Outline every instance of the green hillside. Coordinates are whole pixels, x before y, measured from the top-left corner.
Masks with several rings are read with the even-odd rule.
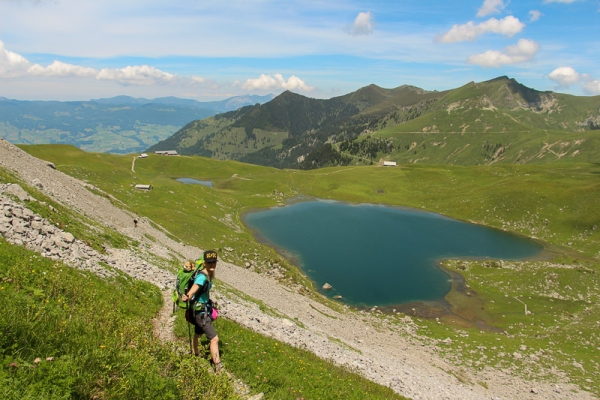
[[[223,341],[221,350],[228,369],[234,375],[213,373],[207,357],[192,357],[178,348],[187,348],[188,330],[179,314],[176,332],[182,338],[177,346],[162,342],[153,335],[153,319],[164,304],[160,290],[153,285],[136,280],[107,265],[115,277],[102,279],[92,273],[79,270],[7,241],[0,235],[0,307],[4,310],[0,315],[0,399],[150,399],[241,399],[262,393],[266,399],[296,398],[363,399],[366,392],[372,399],[405,399],[388,388],[377,384],[353,372],[324,360],[309,352],[261,335],[223,318],[214,322]],[[140,244],[77,213],[75,209],[57,203],[34,187],[30,187],[4,168],[0,168],[0,184],[17,183],[38,201],[25,201],[26,206],[100,251],[105,251],[105,246],[142,250]],[[116,178],[116,188],[123,182],[122,162],[131,157],[85,153],[71,146],[58,145],[27,147],[50,158],[65,156],[68,165],[91,180]],[[257,356],[272,363],[257,364],[247,361]],[[178,230],[173,229],[179,241],[189,239]],[[250,392],[246,396],[235,391],[242,385]],[[169,261],[163,259],[162,268],[171,269]],[[189,216],[194,214],[190,209],[182,208]],[[219,282],[220,290],[226,290],[225,285]],[[170,213],[161,208],[163,217]],[[156,171],[147,176],[159,176]]]
[[[454,290],[446,296],[453,314],[440,314],[440,320],[412,318],[420,327],[419,334],[437,340],[452,339],[450,344],[439,349],[454,364],[470,369],[476,365],[510,369],[520,374],[550,380],[558,370],[585,388],[600,394],[600,353],[594,350],[600,347],[597,322],[600,317],[600,253],[599,164],[585,163],[504,164],[481,166],[424,165],[407,164],[400,167],[358,166],[327,168],[312,171],[284,170],[200,157],[151,157],[135,162],[135,173],[131,173],[131,157],[89,153],[58,146],[24,146],[25,151],[55,163],[58,169],[89,182],[116,197],[134,212],[157,221],[184,242],[201,247],[218,247],[224,259],[243,265],[248,254],[254,254],[258,271],[266,272],[274,262],[287,269],[281,282],[292,287],[302,283],[307,294],[319,298],[314,287],[290,261],[255,239],[241,221],[241,215],[248,210],[283,205],[289,199],[314,197],[359,203],[370,203],[414,207],[536,238],[545,244],[548,258],[520,262],[461,260],[446,260],[444,267],[462,275],[469,291]],[[185,185],[174,180],[178,176],[213,182],[213,188],[200,185]],[[505,356],[523,352],[522,347],[536,351],[538,361]],[[136,192],[132,187],[137,183],[152,183],[154,190],[144,193]],[[527,303],[531,315],[523,313],[523,306],[519,301]],[[404,312],[384,318],[403,318]],[[482,323],[495,329],[480,329]],[[487,350],[471,352],[475,347]]]
[[[498,163],[545,163],[557,161],[594,162],[599,151],[598,140],[600,124],[600,97],[582,97],[539,91],[526,87],[507,77],[500,77],[489,81],[477,83],[471,82],[459,88],[443,92],[429,92],[407,85],[390,90],[371,85],[349,94],[327,100],[311,99],[288,91],[267,103],[249,107],[190,123],[168,139],[152,147],[149,151],[175,149],[184,154],[205,156],[223,160],[232,159],[260,165],[288,168],[310,169],[338,165],[368,165],[386,160],[408,163],[483,165]]]

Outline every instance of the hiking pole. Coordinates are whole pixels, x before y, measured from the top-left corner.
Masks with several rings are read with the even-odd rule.
[[[193,350],[192,342],[191,331],[190,322],[188,318],[190,318],[190,314],[188,314],[189,309],[190,308],[186,309],[186,317],[188,328],[188,332],[190,347],[190,354],[194,355]],[[188,306],[189,308],[189,303]]]
[[[189,336],[190,350],[190,354],[193,354],[192,340],[191,335],[191,331],[190,324],[188,321],[188,332]]]

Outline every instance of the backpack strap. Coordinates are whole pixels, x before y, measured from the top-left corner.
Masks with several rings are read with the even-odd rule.
[[[198,292],[195,294],[199,297],[201,294],[205,293],[208,289],[209,284],[212,282],[209,276],[203,272],[205,270],[199,270],[201,271],[197,271],[193,278],[195,282],[196,275],[197,277],[198,273],[200,273],[204,274],[206,277],[207,278],[205,282]]]
[[[205,282],[195,294],[195,296],[194,296],[196,300],[191,303],[190,304],[190,305],[192,309],[196,309],[196,305],[201,295],[208,291],[208,287],[211,282],[210,277],[206,274],[204,274],[203,270],[199,270],[192,276],[191,280],[194,281],[199,273],[202,273],[206,276],[206,278],[207,278]]]

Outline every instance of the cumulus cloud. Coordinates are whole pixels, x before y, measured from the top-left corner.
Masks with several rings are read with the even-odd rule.
[[[530,22],[534,22],[540,19],[540,18],[542,14],[539,10],[530,10],[529,12],[530,18]]]
[[[352,35],[356,36],[363,35],[368,35],[373,33],[373,18],[371,12],[359,12],[353,23],[347,28],[347,32]]]
[[[558,84],[559,88],[568,88],[572,85],[576,85],[581,83],[584,92],[589,95],[600,95],[600,80],[594,78],[588,74],[584,73],[580,73],[570,66],[555,68],[547,77]]]
[[[261,74],[259,78],[253,79],[248,79],[241,87],[247,90],[265,90],[263,91],[278,89],[292,90],[306,92],[313,90],[315,88],[304,84],[306,83],[296,76],[292,76],[286,81],[281,74],[277,74],[269,75]]]
[[[581,76],[574,68],[570,67],[559,67],[552,71],[548,76],[552,80],[559,84],[559,86],[564,87],[568,87],[574,84],[578,84],[581,78]]]
[[[485,68],[494,67],[498,67],[502,65],[510,65],[525,62],[531,60],[535,55],[539,49],[539,44],[532,40],[526,39],[520,39],[516,45],[506,47],[503,52],[490,50],[486,52],[468,57],[467,63],[479,65]]]
[[[590,95],[600,95],[600,80],[594,79],[590,77],[583,85],[583,88],[586,93]]]
[[[478,37],[486,33],[494,33],[503,35],[509,37],[521,32],[525,25],[519,19],[512,16],[508,16],[499,20],[495,18],[492,18],[479,24],[475,24],[473,21],[460,25],[455,25],[447,32],[440,36],[436,37],[436,40],[440,42],[447,43],[475,40]]]
[[[501,12],[501,10],[505,8],[504,0],[485,0],[483,4],[479,10],[478,9],[477,17],[484,17],[488,15]]]
[[[55,77],[95,77],[98,73],[98,71],[92,68],[83,67],[64,63],[56,60],[46,68],[38,64],[33,65],[26,71],[30,74],[33,75]]]
[[[130,66],[120,69],[103,69],[97,74],[96,79],[101,80],[110,80],[126,86],[131,85],[141,85],[164,84],[174,81],[175,75],[161,71],[153,67],[146,65],[140,66]]]
[[[24,57],[5,48],[4,43],[0,41],[0,77],[10,78],[28,75],[35,76],[62,77],[95,77],[98,71],[92,68],[83,67],[64,63],[56,60],[51,64],[45,67],[38,64],[32,64]]]
[[[0,77],[14,77],[23,75],[27,70],[31,64],[27,59],[20,55],[6,49],[3,42],[0,40]]]
[[[68,78],[88,78],[112,81],[125,86],[132,85],[140,85],[167,84],[176,80],[176,76],[147,65],[137,66],[130,66],[120,69],[102,69],[99,71],[93,68],[86,67],[69,64],[56,60],[48,66],[43,66],[39,64],[33,64],[24,57],[6,49],[4,43],[0,40],[0,78],[12,78],[26,76],[34,76]],[[198,83],[202,83],[204,78],[192,77]]]

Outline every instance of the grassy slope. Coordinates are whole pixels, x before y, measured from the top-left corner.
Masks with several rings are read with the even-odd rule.
[[[123,276],[107,280],[62,265],[0,239],[0,301],[3,311],[0,317],[0,397],[8,399],[125,398],[190,398],[191,389],[206,399],[234,398],[232,386],[224,376],[216,376],[207,372],[209,362],[199,359],[183,358],[171,349],[158,343],[152,336],[151,319],[161,306],[161,294],[155,286]]]
[[[123,275],[117,279],[105,281],[54,262],[0,239],[0,306],[6,310],[16,310],[0,316],[0,383],[0,398],[91,398],[96,395],[105,398],[192,398],[215,399],[234,398],[232,384],[224,375],[216,376],[207,373],[208,361],[180,355],[152,339],[151,320],[161,305],[161,295],[153,285],[133,280]],[[254,393],[263,392],[267,398],[278,399],[303,397],[362,399],[366,392],[371,399],[404,399],[390,389],[378,385],[342,368],[336,367],[307,351],[294,348],[252,332],[226,320],[219,320],[217,326],[221,337],[230,338],[231,347],[226,341],[221,348],[228,369],[248,383]],[[85,236],[75,215],[31,188],[26,189],[35,196],[59,210],[46,216],[61,227],[68,225],[75,236],[93,242],[136,246],[113,232],[101,233],[102,237]],[[86,154],[70,146],[50,146],[66,156],[76,158]],[[9,173],[0,169],[0,182],[22,183]],[[103,165],[119,186],[113,163],[109,163]],[[187,343],[187,329],[179,319],[179,334]],[[32,361],[37,358],[55,357],[53,362],[42,361],[37,367]],[[30,205],[44,216],[46,207],[34,202]],[[121,160],[129,157],[99,155],[100,159]],[[83,165],[93,166],[88,175],[102,165],[102,161]],[[163,260],[164,267],[170,267],[168,260]],[[33,336],[25,332],[41,332]]]
[[[374,159],[384,158],[404,163],[449,164],[463,165],[505,163],[545,163],[559,160],[570,162],[596,162],[600,147],[600,132],[587,130],[587,124],[580,125],[593,116],[600,105],[600,97],[582,97],[536,92],[521,86],[516,94],[509,90],[510,81],[500,79],[478,84],[471,83],[449,92],[440,98],[435,110],[408,122],[383,128],[368,136],[360,137],[358,141],[374,138],[392,138],[396,150],[390,153],[379,153]],[[524,107],[525,99],[540,105],[539,109]]]
[[[136,162],[136,179],[131,175],[131,158],[73,152],[46,146],[27,146],[26,151],[56,163],[59,169],[88,180],[114,195],[140,214],[147,214],[186,241],[204,247],[230,247],[235,250],[226,256],[237,262],[250,252],[257,252],[260,265],[274,260],[286,262],[271,250],[256,242],[242,226],[238,216],[245,210],[281,204],[281,199],[300,195],[349,201],[409,206],[437,212],[462,220],[475,222],[539,238],[563,256],[554,260],[507,264],[501,264],[502,268],[493,268],[481,262],[448,262],[447,267],[463,274],[476,297],[453,292],[447,299],[452,302],[455,311],[464,317],[482,321],[507,333],[483,331],[446,318],[442,325],[430,320],[418,320],[424,335],[441,339],[452,337],[453,345],[443,348],[457,364],[503,366],[546,375],[548,365],[555,365],[578,383],[600,393],[598,370],[600,339],[593,324],[600,316],[598,306],[600,262],[600,211],[597,206],[600,166],[595,164],[504,165],[471,167],[415,165],[396,168],[366,167],[331,168],[312,171],[284,171],[229,162],[219,162],[198,157],[178,158],[151,157]],[[216,188],[181,185],[171,178],[182,176],[212,181]],[[133,183],[152,183],[156,188],[147,194],[137,193],[132,189]],[[522,305],[515,297],[527,303],[534,314],[525,316]],[[488,352],[483,359],[474,346],[485,347]],[[242,232],[236,232],[228,223],[227,214]],[[515,351],[527,354],[523,359],[512,358]],[[199,228],[208,223],[211,231]],[[547,356],[534,354],[542,350]],[[556,344],[562,345],[558,353]]]

